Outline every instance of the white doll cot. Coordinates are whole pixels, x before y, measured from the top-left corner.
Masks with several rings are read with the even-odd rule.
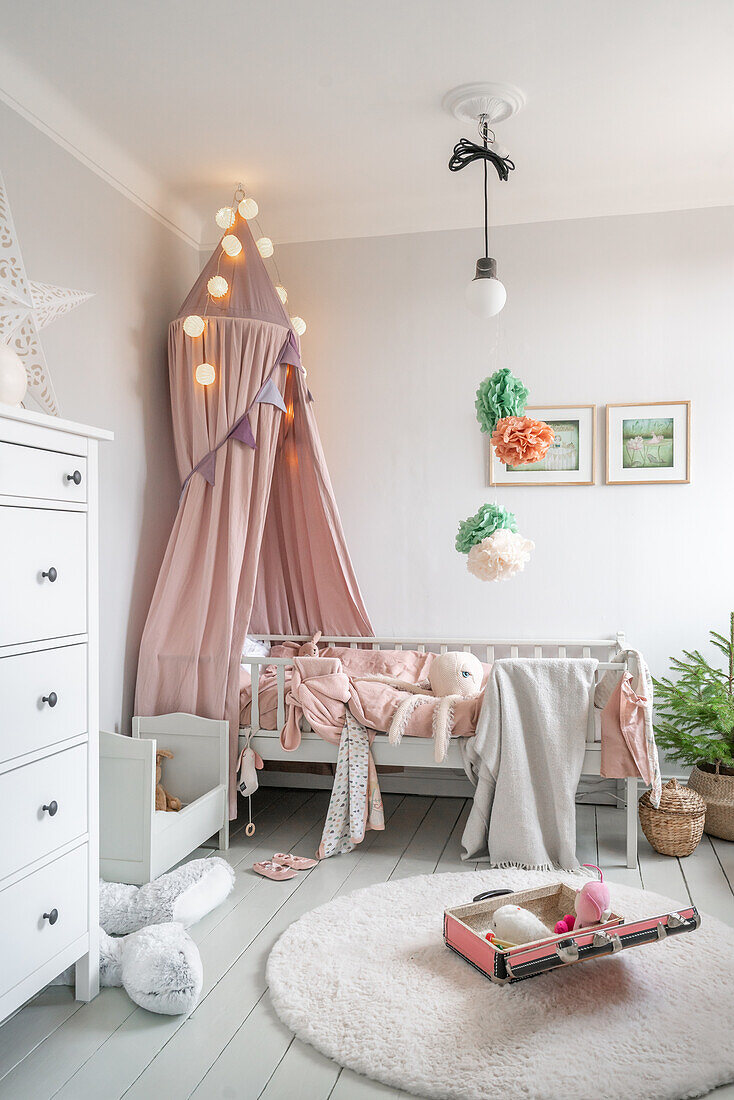
[[[132,737],[106,732],[100,732],[100,874],[104,880],[142,885],[158,877],[214,835],[218,833],[218,848],[227,849],[229,842],[228,788],[228,722],[202,718],[182,712],[152,717],[133,717]],[[170,750],[174,755],[163,763],[162,784],[168,792],[181,800],[182,808],[178,811],[155,811],[156,750]]]
[[[621,632],[610,638],[562,641],[556,640],[429,639],[412,637],[376,638],[328,636],[320,638],[320,645],[381,650],[410,650],[439,653],[460,650],[473,653],[489,665],[501,657],[595,657],[598,661],[597,678],[610,669],[622,672],[629,664],[613,660],[625,647],[625,636]],[[248,742],[266,762],[279,763],[294,761],[336,764],[337,747],[319,736],[303,720],[301,746],[295,751],[285,751],[280,742],[280,732],[286,720],[285,669],[293,664],[292,658],[248,655],[241,662],[250,669],[252,681],[251,727],[240,730],[240,749]],[[405,768],[404,790],[411,791],[410,769],[441,769],[464,775],[460,738],[452,738],[446,758],[441,765],[435,762],[433,739],[406,736],[398,745],[391,745],[386,734],[377,734],[372,745],[374,764]],[[275,665],[277,680],[277,730],[260,728],[258,695],[260,668]],[[624,779],[626,808],[626,862],[629,869],[637,866],[637,778]],[[582,776],[600,777],[601,772],[601,739],[598,712],[590,715]],[[257,635],[274,646],[290,641],[299,644],[309,640],[307,635]],[[400,777],[392,775],[382,789],[400,790]],[[441,792],[451,796],[457,793],[457,782],[441,784]],[[296,777],[287,773],[282,781],[293,782]],[[271,779],[269,773],[259,773],[265,783]]]

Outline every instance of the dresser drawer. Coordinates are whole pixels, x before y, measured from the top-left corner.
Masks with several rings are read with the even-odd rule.
[[[5,506],[0,508],[0,646],[10,645],[86,632],[86,517],[84,513]]]
[[[6,839],[0,847],[0,879],[49,854],[85,833],[87,828],[87,744],[82,744],[0,774],[0,836]]]
[[[0,951],[2,955],[0,970],[0,997],[88,931],[88,850],[85,844],[0,892]],[[53,924],[43,913],[55,918]]]
[[[87,502],[87,478],[86,459],[78,456],[0,441],[0,495],[80,502]]]
[[[81,644],[0,658],[0,763],[52,745],[87,731],[87,645]]]

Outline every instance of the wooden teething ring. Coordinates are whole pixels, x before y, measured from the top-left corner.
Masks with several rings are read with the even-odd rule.
[[[249,822],[245,828],[246,836],[251,837],[255,832],[255,826],[254,822]]]

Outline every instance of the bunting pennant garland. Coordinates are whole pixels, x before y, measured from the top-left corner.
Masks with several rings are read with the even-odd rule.
[[[274,405],[279,408],[282,412],[286,412],[286,406],[282,396],[272,377],[268,377],[255,398],[252,404],[262,403],[266,403]]]

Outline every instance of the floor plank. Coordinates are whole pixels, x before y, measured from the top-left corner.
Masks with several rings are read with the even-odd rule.
[[[626,836],[625,811],[624,807],[596,806],[596,816],[598,855],[598,865],[611,881],[641,889],[642,883],[639,867],[631,869],[626,867]]]
[[[687,905],[692,903],[682,867],[686,862],[656,852],[649,843],[639,826],[638,835],[638,862],[644,888],[652,892],[671,898],[681,904]]]
[[[705,833],[694,853],[679,862],[690,893],[696,904],[704,913],[708,913],[730,925],[734,925],[734,895],[720,864],[709,837]]]
[[[445,873],[474,870],[478,867],[475,861],[464,861],[461,857],[463,849],[461,841],[470,812],[473,804],[471,799],[466,799],[458,818],[449,836],[435,869],[437,873]]]
[[[709,837],[710,841],[729,884],[734,891],[734,842],[728,841],[719,838]]]
[[[597,844],[596,811],[595,806],[587,804],[576,804],[576,831],[577,857],[580,863],[588,863],[599,865],[599,856]]]
[[[396,879],[433,873],[447,842],[447,825],[449,834],[453,829],[463,808],[464,800],[455,798],[435,798],[429,807],[420,827],[407,846],[390,877]]]

